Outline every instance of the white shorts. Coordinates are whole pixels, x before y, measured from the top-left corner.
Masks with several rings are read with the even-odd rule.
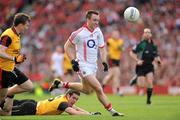
[[[54,77],[60,77],[64,75],[63,71],[60,69],[53,69],[53,73]]]
[[[80,62],[79,63],[80,72],[79,70],[81,76],[82,75],[84,77],[88,75],[96,75],[97,69],[97,63],[93,64],[89,63],[86,63],[82,62],[84,63]]]

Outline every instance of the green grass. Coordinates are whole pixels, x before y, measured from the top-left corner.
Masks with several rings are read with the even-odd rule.
[[[125,115],[124,117],[112,117],[108,112],[104,110],[102,106],[98,101],[95,95],[82,95],[76,105],[85,109],[89,111],[99,111],[103,114],[100,116],[72,116],[65,114],[53,116],[5,116],[0,116],[0,120],[113,120],[117,119],[126,120],[179,120],[180,118],[180,96],[153,96],[153,104],[149,106],[148,107],[145,103],[146,99],[146,96],[126,96],[122,97],[118,96],[111,96],[109,95],[108,97],[112,103],[115,109],[126,114]],[[30,98],[38,100],[42,100],[51,96],[47,95],[40,97],[35,96],[31,94],[20,94],[22,95],[17,95],[16,98],[21,99],[26,98]]]

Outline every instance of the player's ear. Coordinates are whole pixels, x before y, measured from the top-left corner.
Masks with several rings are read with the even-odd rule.
[[[66,96],[69,100],[70,96],[68,93]]]

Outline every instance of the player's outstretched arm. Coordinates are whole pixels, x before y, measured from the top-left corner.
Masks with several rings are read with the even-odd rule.
[[[72,108],[77,109],[75,110],[79,111],[89,114],[89,112],[81,108],[74,105],[73,106]]]
[[[73,107],[69,107],[65,109],[65,113],[66,112],[71,115],[101,115],[101,113],[99,112],[89,112],[81,108],[75,106]]]
[[[71,115],[91,115],[89,112],[80,110],[81,109],[76,109],[72,107],[67,107],[65,110],[65,112]]]

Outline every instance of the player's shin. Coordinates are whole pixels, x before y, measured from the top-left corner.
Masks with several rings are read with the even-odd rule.
[[[153,88],[147,88],[147,104],[151,104],[151,98],[153,90]]]

